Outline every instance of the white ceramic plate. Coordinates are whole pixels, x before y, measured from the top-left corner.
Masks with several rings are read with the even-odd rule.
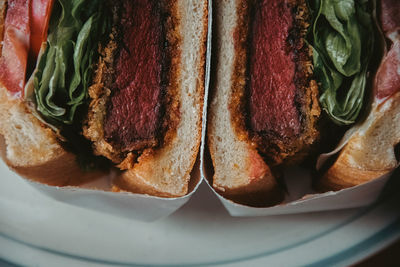
[[[16,264],[35,266],[171,266],[212,266],[219,265],[242,266],[284,266],[313,265],[323,266],[352,264],[378,251],[400,237],[400,197],[395,194],[386,194],[378,203],[366,208],[296,215],[275,216],[258,218],[231,218],[217,198],[203,184],[200,189],[184,207],[169,217],[152,223],[139,222],[70,205],[56,201],[38,192],[22,179],[13,174],[1,162],[0,170],[0,258]]]

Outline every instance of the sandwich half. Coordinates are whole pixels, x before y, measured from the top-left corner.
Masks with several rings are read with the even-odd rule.
[[[277,203],[282,200],[283,190],[279,185],[281,170],[287,166],[300,163],[316,154],[319,143],[322,147],[329,140],[327,136],[336,137],[345,129],[357,121],[365,103],[365,98],[369,74],[370,63],[374,48],[374,30],[370,3],[366,1],[348,1],[343,5],[339,1],[319,0],[256,0],[250,1],[233,0],[215,2],[215,14],[213,60],[214,71],[208,119],[208,144],[214,168],[213,187],[225,197],[247,204],[264,206]],[[334,134],[329,129],[342,129]]]
[[[26,176],[38,181],[54,185],[67,185],[84,182],[85,175],[92,176],[97,172],[81,170],[100,166],[111,165],[121,170],[120,175],[114,180],[113,189],[169,197],[181,196],[187,194],[190,175],[199,150],[204,89],[204,71],[207,28],[207,1],[131,1],[127,0],[109,1],[70,1],[66,0],[44,1],[8,0],[2,9],[4,25],[2,57],[0,73],[1,95],[4,100],[1,104],[0,131],[5,140],[5,158],[8,164]],[[21,39],[22,35],[14,34],[15,30],[26,33],[28,40]],[[18,57],[18,66],[10,67],[9,62]],[[38,29],[38,25],[45,25],[48,20],[48,29]],[[57,180],[61,173],[65,178],[61,181]],[[50,175],[45,172],[49,169],[53,170]],[[19,74],[10,77],[10,72]]]

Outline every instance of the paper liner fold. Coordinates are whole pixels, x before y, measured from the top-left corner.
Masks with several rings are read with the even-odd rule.
[[[165,198],[139,194],[135,194],[127,192],[110,192],[110,188],[112,176],[105,177],[79,187],[60,187],[50,186],[27,180],[35,189],[59,201],[73,205],[111,214],[126,218],[149,222],[165,217],[174,212],[187,202],[201,183],[201,178],[197,167],[192,174],[192,180],[191,191],[185,196],[177,198]]]
[[[241,217],[254,216],[262,216],[316,212],[342,209],[355,208],[369,205],[375,202],[378,198],[389,178],[390,174],[387,174],[368,183],[334,192],[329,192],[318,194],[312,192],[308,195],[304,195],[302,198],[293,201],[289,201],[291,197],[293,197],[291,193],[299,193],[290,191],[298,189],[299,182],[296,182],[298,186],[291,184],[292,188],[287,195],[284,203],[272,207],[260,208],[251,207],[235,203],[227,199],[220,195],[209,185],[212,190],[216,194],[231,216]],[[309,184],[311,184],[310,177],[291,177]]]

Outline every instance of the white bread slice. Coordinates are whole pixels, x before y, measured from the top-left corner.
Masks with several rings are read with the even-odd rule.
[[[32,180],[50,185],[60,186],[75,185],[86,182],[98,176],[99,172],[83,172],[78,165],[76,161],[76,156],[64,150],[59,144],[55,135],[52,130],[43,125],[38,119],[31,114],[20,99],[10,96],[6,88],[0,85],[0,133],[3,137],[2,143],[0,148],[4,159],[8,166],[23,176]]]
[[[175,197],[187,194],[191,171],[196,160],[201,140],[201,128],[204,88],[204,80],[208,10],[208,0],[179,0],[175,5],[178,22],[178,27],[177,31],[180,36],[179,45],[179,58],[174,59],[171,65],[175,68],[176,78],[175,85],[178,86],[180,119],[176,129],[172,132],[168,132],[169,140],[164,147],[151,151],[146,151],[138,158],[138,162],[125,171],[115,182],[115,190],[126,190],[134,192],[167,197]]]
[[[237,44],[240,40],[233,38],[237,35],[238,22],[247,5],[242,5],[242,1],[214,1],[214,21],[215,25],[214,32],[213,57],[216,63],[213,67],[213,82],[208,119],[208,130],[207,135],[209,148],[214,167],[213,186],[219,193],[226,197],[243,203],[268,205],[280,199],[281,195],[275,179],[270,170],[249,140],[245,132],[239,133],[232,123],[235,115],[230,108],[231,98],[238,96],[234,91],[244,91],[245,67],[236,65],[243,55],[238,52]],[[239,88],[239,90],[235,90],[234,87]]]
[[[381,104],[375,104],[371,112],[358,130],[350,139],[344,148],[343,148],[334,164],[328,170],[319,181],[317,187],[320,191],[338,190],[350,187],[364,183],[379,177],[395,169],[398,165],[398,159],[395,154],[395,146],[400,143],[400,107],[400,91]]]

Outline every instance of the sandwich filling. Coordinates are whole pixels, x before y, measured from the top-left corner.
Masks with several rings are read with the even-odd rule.
[[[370,64],[374,52],[375,42],[375,34],[374,21],[372,15],[376,6],[376,0],[364,0],[360,1],[352,0],[343,1],[331,0],[307,0],[313,15],[312,27],[308,40],[313,48],[313,61],[315,77],[320,84],[320,96],[319,100],[322,108],[326,113],[331,121],[338,125],[350,125],[356,122],[365,103],[366,90],[369,78]]]
[[[93,151],[95,155],[103,156],[120,165],[124,160],[131,165],[121,164],[120,168],[130,168],[140,154],[160,147],[174,136],[176,126],[179,119],[179,106],[175,74],[178,70],[171,70],[170,63],[172,57],[177,64],[180,37],[177,33],[177,16],[170,16],[177,8],[172,1],[132,0],[80,0],[76,1],[64,0],[11,0],[0,6],[0,12],[7,14],[4,24],[0,25],[0,34],[4,34],[4,42],[0,46],[0,81],[11,93],[24,98],[30,111],[42,122],[53,129],[65,147],[78,155],[83,155],[87,162],[98,161],[91,156]]]
[[[249,17],[247,55],[247,73],[245,101],[247,108],[246,126],[250,138],[260,152],[272,166],[284,162],[295,162],[302,159],[318,137],[317,121],[320,116],[320,109],[324,110],[331,121],[339,125],[348,125],[354,123],[358,117],[363,105],[370,63],[374,48],[374,32],[371,11],[374,7],[374,1],[294,0],[254,0]]]
[[[109,40],[100,50],[101,56],[97,65],[93,84],[89,89],[90,100],[88,117],[84,124],[83,133],[86,137],[93,142],[94,152],[98,155],[105,156],[115,163],[120,164],[120,168],[128,168],[134,164],[138,156],[146,150],[155,149],[163,144],[166,131],[175,128],[169,114],[178,113],[177,106],[172,107],[171,102],[177,98],[173,88],[166,86],[171,83],[169,65],[172,52],[166,32],[171,26],[171,20],[167,20],[168,5],[150,0],[122,0],[112,3],[113,15],[113,29]]]
[[[257,148],[273,163],[280,163],[286,158],[306,149],[317,138],[316,120],[320,113],[316,98],[318,93],[316,83],[311,79],[312,73],[310,48],[304,40],[308,26],[308,14],[306,5],[304,1],[297,1],[263,0],[257,2],[253,8],[253,19],[250,24],[248,71],[248,82],[247,86],[248,102],[248,127],[250,131],[250,135],[257,144]]]

